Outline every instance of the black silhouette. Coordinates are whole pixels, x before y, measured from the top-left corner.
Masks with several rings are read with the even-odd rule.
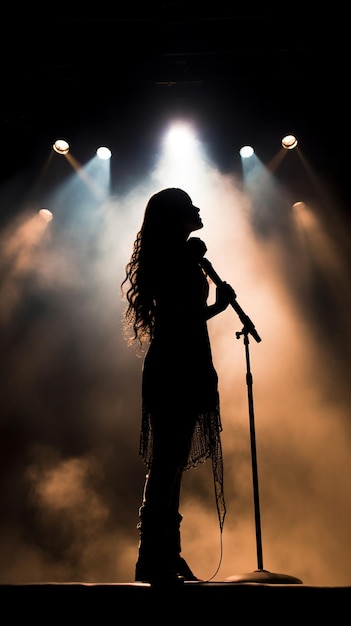
[[[194,206],[188,194],[177,188],[168,188],[155,193],[148,201],[141,227],[136,237],[121,287],[123,296],[127,301],[124,320],[127,341],[131,344],[135,341],[145,354],[142,376],[142,419],[139,452],[148,469],[139,514],[139,549],[134,580],[155,584],[198,580],[181,554],[180,527],[182,516],[179,511],[182,472],[210,459],[212,463],[216,502],[220,526],[222,530],[225,514],[225,506],[223,490],[223,464],[220,434],[222,430],[220,414],[217,374],[213,364],[207,325],[207,320],[225,310],[235,295],[231,286],[224,282],[217,286],[215,302],[208,306],[209,285],[208,279],[199,261],[206,250],[205,244],[198,238],[188,239],[191,232],[203,228],[198,208]]]

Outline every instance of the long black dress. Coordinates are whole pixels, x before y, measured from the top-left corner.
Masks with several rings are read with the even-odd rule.
[[[222,430],[220,413],[217,372],[214,368],[205,314],[205,309],[209,292],[208,280],[199,264],[188,252],[185,245],[183,257],[169,258],[154,277],[156,310],[154,334],[144,360],[142,383],[142,421],[140,441],[140,454],[146,466],[151,467],[156,439],[155,432],[161,432],[163,441],[156,440],[169,454],[178,453],[179,442],[183,442],[182,452],[179,451],[179,463],[184,471],[210,459],[212,463],[217,510],[221,529],[225,518],[225,506],[223,490],[223,464],[220,434]]]

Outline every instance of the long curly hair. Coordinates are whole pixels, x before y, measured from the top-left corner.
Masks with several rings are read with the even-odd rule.
[[[172,253],[173,246],[179,245],[182,221],[181,216],[181,208],[191,200],[187,193],[178,188],[168,188],[155,193],[149,200],[146,207],[142,225],[136,236],[133,246],[131,257],[125,268],[125,277],[121,285],[122,299],[126,300],[128,304],[124,314],[124,333],[129,345],[137,340],[141,347],[150,342],[153,336],[155,321],[155,275],[159,275],[162,264]],[[161,234],[167,231],[167,237]]]

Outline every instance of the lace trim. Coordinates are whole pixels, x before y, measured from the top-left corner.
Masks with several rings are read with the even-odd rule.
[[[198,416],[196,422],[192,438],[191,446],[187,461],[182,469],[187,470],[194,468],[208,460],[211,460],[214,483],[215,496],[219,522],[221,533],[223,528],[226,511],[223,483],[224,483],[222,446],[220,434],[222,430],[219,411],[208,413],[204,413]],[[139,451],[140,456],[147,467],[151,466],[153,454],[153,436],[151,418],[150,413],[143,409]]]

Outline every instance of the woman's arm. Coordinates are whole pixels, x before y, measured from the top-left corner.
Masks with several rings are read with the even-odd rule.
[[[231,302],[233,302],[235,298],[235,293],[232,287],[227,282],[222,282],[221,285],[216,287],[216,295],[215,302],[211,305],[205,306],[205,319],[208,320],[225,310]]]

